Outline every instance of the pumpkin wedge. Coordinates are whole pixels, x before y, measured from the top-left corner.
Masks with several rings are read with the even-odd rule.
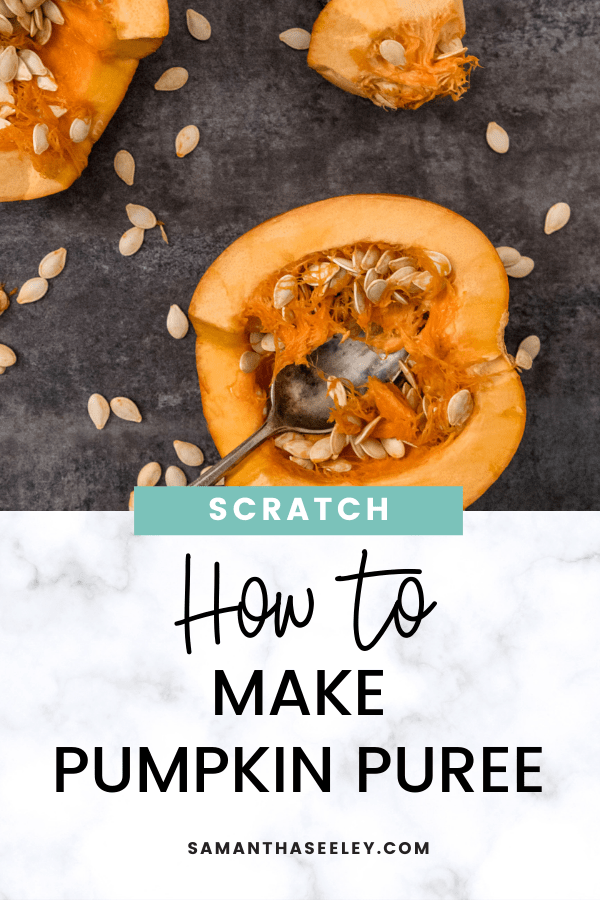
[[[330,0],[317,19],[313,28],[307,63],[325,78],[344,90],[368,98],[376,105],[390,109],[405,108],[415,109],[438,96],[450,96],[457,101],[468,88],[470,72],[478,63],[476,57],[469,55],[462,42],[466,26],[462,0],[335,0]]]
[[[508,279],[493,245],[474,225],[452,211],[423,200],[391,195],[357,195],[326,200],[291,211],[264,223],[235,241],[207,270],[191,299],[190,316],[197,334],[196,355],[205,418],[220,454],[225,455],[263,424],[271,379],[284,365],[302,362],[310,352],[335,334],[365,341],[385,354],[404,347],[410,353],[401,378],[393,385],[371,380],[366,388],[330,381],[335,431],[329,450],[316,436],[288,435],[267,442],[233,470],[228,485],[457,485],[463,487],[465,507],[473,503],[498,477],[510,461],[522,437],[525,421],[525,397],[513,360],[506,352],[503,335],[508,316]]]
[[[141,58],[157,49],[168,32],[169,20],[167,0],[47,0],[3,0],[0,4],[0,201],[31,199],[55,193],[66,188],[82,173],[93,145],[100,137],[124,96]]]

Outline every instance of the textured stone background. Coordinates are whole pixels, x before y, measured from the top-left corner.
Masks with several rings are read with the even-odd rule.
[[[187,307],[197,281],[211,261],[235,238],[264,219],[301,204],[347,192],[403,192],[445,204],[480,226],[495,243],[513,245],[537,261],[533,275],[512,283],[508,349],[529,333],[540,334],[543,349],[532,371],[522,376],[529,401],[525,437],[511,465],[474,509],[596,509],[600,508],[598,359],[600,354],[598,303],[600,265],[595,224],[600,182],[597,149],[600,26],[586,0],[514,0],[503,2],[466,2],[468,46],[484,63],[463,101],[437,101],[416,112],[390,114],[331,86],[305,65],[305,55],[280,44],[277,33],[293,25],[310,28],[321,6],[318,0],[205,0],[192,4],[212,21],[213,36],[207,43],[194,42],[185,29],[186,0],[171,0],[172,32],[160,50],[142,64],[123,103],[92,155],[89,167],[71,189],[54,197],[1,207],[0,278],[11,289],[36,274],[40,257],[60,246],[68,247],[68,266],[42,301],[22,308],[14,304],[0,319],[0,340],[18,351],[19,363],[0,378],[0,509],[124,509],[139,468],[151,459],[174,464],[173,439],[199,442],[211,462],[217,457],[203,420],[195,370],[193,335],[178,343],[167,335],[164,322],[171,302]],[[149,205],[167,224],[170,247],[153,231],[136,257],[122,259],[117,250],[119,236],[128,226],[124,208],[128,201]],[[141,426],[111,418],[104,432],[96,432],[86,413],[87,397],[93,392],[132,397],[144,412]],[[188,85],[175,94],[156,93],[152,86],[161,72],[173,64],[190,68]],[[567,228],[549,237],[542,232],[545,210],[560,199],[570,203],[574,214]],[[190,122],[199,125],[202,142],[192,156],[178,161],[174,152],[175,134]],[[113,156],[120,147],[130,149],[137,161],[136,185],[127,188],[113,173]],[[491,118],[504,125],[511,137],[511,151],[502,158],[487,148],[484,129]]]

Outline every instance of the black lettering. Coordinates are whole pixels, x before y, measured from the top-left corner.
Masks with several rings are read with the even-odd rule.
[[[188,854],[193,855],[197,853],[197,844],[194,842],[190,842],[188,845]]]
[[[415,841],[415,854],[422,854],[429,855],[429,844],[430,843],[426,842],[422,845]]]
[[[525,766],[525,754],[530,753],[542,753],[542,747],[517,747],[517,792],[542,792],[542,786],[525,786],[525,774],[528,772],[540,772],[540,766]]]
[[[219,842],[216,842],[215,851],[216,854],[227,855],[229,854],[229,842],[225,842],[222,846]]]
[[[399,849],[400,853],[405,855],[411,852],[411,847],[410,843],[406,842],[402,842],[399,846]]]
[[[285,671],[279,687],[271,710],[270,715],[277,715],[283,706],[292,707],[297,706],[303,715],[309,715],[309,709],[303,694],[297,677],[295,671],[289,669]],[[290,684],[296,699],[284,699],[285,692]]]
[[[148,747],[140,747],[139,753],[140,773],[140,792],[147,792],[148,788],[148,769],[152,774],[154,779],[159,788],[160,792],[166,792],[178,768],[179,770],[179,791],[183,792],[187,791],[187,747],[182,747],[178,748],[165,778],[162,778],[155,763]]]
[[[377,774],[385,772],[389,767],[391,759],[390,754],[385,750],[381,748],[371,748],[359,747],[359,792],[367,792],[367,776],[370,774]],[[368,766],[369,754],[379,754],[382,760],[379,766]]]
[[[293,747],[293,792],[301,792],[301,765],[303,765],[317,784],[322,792],[330,792],[330,748],[326,747],[322,748],[322,763],[323,775],[319,774],[301,747]]]
[[[228,763],[228,758],[227,754],[223,749],[215,747],[196,747],[196,792],[204,792],[205,788],[205,774],[218,774],[225,770]],[[208,754],[215,754],[219,757],[219,761],[216,766],[206,766],[205,759]]]
[[[244,776],[252,783],[255,788],[261,792],[268,792],[268,789],[250,770],[269,748],[267,747],[260,747],[250,758],[245,764],[243,761],[244,748],[240,747],[235,747],[235,792],[242,792],[244,788]]]
[[[450,792],[450,775],[455,776],[465,792],[474,792],[465,776],[464,773],[469,771],[472,767],[474,759],[473,755],[468,749],[457,747],[442,747],[442,792]],[[452,753],[460,753],[464,756],[465,760],[462,766],[450,766],[450,758]]]
[[[254,715],[262,715],[263,711],[263,674],[262,670],[254,670],[242,697],[240,701],[238,702],[225,674],[224,670],[215,670],[215,715],[223,715],[223,692],[224,690],[236,715],[241,715],[249,701],[252,694],[254,691]]]
[[[397,770],[397,777],[400,787],[407,792],[416,793],[422,792],[431,786],[433,777],[433,748],[429,747],[425,747],[425,772],[423,781],[418,785],[413,785],[408,783],[406,777],[406,747],[400,747],[397,751],[397,757],[398,761]]]
[[[499,785],[493,786],[491,783],[491,773],[496,772],[506,772],[506,766],[491,766],[491,755],[494,753],[508,753],[508,747],[483,747],[483,792],[508,792],[508,786]]]
[[[64,778],[65,774],[78,774],[84,771],[88,762],[88,756],[82,749],[74,747],[56,747],[56,792],[64,792]],[[71,767],[65,766],[65,756],[69,753],[76,754],[79,759],[79,763]]]
[[[94,772],[95,782],[98,787],[105,792],[114,793],[119,792],[128,786],[130,779],[130,773],[131,769],[130,762],[130,747],[122,747],[122,774],[121,781],[115,785],[110,785],[106,784],[103,778],[103,749],[100,747],[96,747],[94,757]]]
[[[383,715],[383,709],[370,709],[366,707],[366,697],[369,695],[381,695],[381,689],[366,688],[366,679],[371,676],[379,677],[383,676],[383,670],[358,670],[358,715]]]
[[[345,677],[349,674],[351,670],[342,670],[329,685],[325,685],[325,670],[318,670],[317,675],[317,715],[325,715],[325,701],[327,700],[343,715],[350,715],[350,711],[334,696],[334,692]]]

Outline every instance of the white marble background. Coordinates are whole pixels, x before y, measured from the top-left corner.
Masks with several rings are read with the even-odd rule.
[[[600,513],[466,513],[464,538],[135,538],[128,513],[0,513],[0,899],[5,900],[153,900],[291,898],[430,900],[596,900],[600,894],[597,853],[600,835],[599,684]],[[95,788],[92,771],[68,778],[65,794],[54,792],[55,746],[105,747],[109,780],[117,780],[120,747],[148,745],[164,772],[178,746],[258,747],[302,745],[312,757],[322,745],[332,745],[332,793],[309,787],[300,794],[234,793],[230,774],[216,776],[205,794],[169,791],[140,794],[135,783],[118,795]],[[438,775],[429,791],[412,796],[398,789],[393,770],[372,779],[368,794],[358,794],[356,772],[358,746],[409,747],[415,754],[417,779],[422,747],[542,745],[542,794],[482,794],[479,768],[471,773],[476,792],[442,794]],[[239,688],[255,667],[265,669],[267,704],[285,668],[296,668],[311,708],[315,708],[316,669],[383,668],[383,717],[301,716],[295,709],[264,717],[213,714],[213,672],[222,667]],[[223,598],[234,604],[245,579],[259,574],[274,591],[315,590],[316,612],[310,627],[274,640],[270,624],[256,640],[242,639],[234,622],[224,623],[223,644],[215,649],[207,623],[193,628],[194,653],[185,655],[182,630],[173,626],[183,607],[184,552],[193,552],[195,610],[210,605],[209,573],[216,558],[223,564]],[[352,589],[333,578],[356,569],[363,546],[369,550],[369,567],[420,567],[427,599],[439,604],[414,638],[404,641],[391,632],[369,654],[357,651],[352,636]],[[362,841],[429,841],[429,856],[189,856],[188,841]],[[375,626],[396,598],[392,579],[365,594],[365,622]],[[350,675],[338,695],[354,709],[355,681]],[[256,774],[269,780],[269,765],[258,764]]]

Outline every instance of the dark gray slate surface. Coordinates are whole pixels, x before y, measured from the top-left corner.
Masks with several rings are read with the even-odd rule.
[[[0,379],[0,509],[124,509],[139,468],[150,459],[174,464],[173,439],[199,442],[211,462],[217,457],[203,421],[195,371],[193,335],[179,342],[168,337],[164,321],[171,302],[186,306],[204,269],[231,241],[262,220],[303,203],[345,193],[386,192],[411,194],[444,204],[474,221],[497,244],[512,244],[537,261],[533,275],[512,284],[509,350],[531,331],[541,335],[543,350],[533,370],[523,376],[529,402],[526,435],[511,465],[474,509],[599,509],[600,489],[597,460],[600,443],[598,365],[600,349],[597,211],[600,178],[597,151],[600,27],[587,1],[466,2],[468,47],[483,60],[470,92],[459,102],[437,101],[416,112],[390,114],[331,86],[306,66],[304,53],[292,51],[277,40],[278,32],[292,26],[310,27],[321,6],[318,0],[206,0],[192,4],[212,21],[213,37],[206,44],[193,41],[184,27],[188,0],[171,0],[172,32],[158,52],[141,64],[127,97],[92,154],[89,167],[70,190],[50,198],[0,207],[0,278],[11,289],[35,274],[41,256],[62,245],[69,249],[68,267],[39,304],[12,308],[0,318],[0,340],[16,349],[20,362]],[[128,225],[123,207],[130,201],[149,205],[166,223],[171,242],[168,248],[154,230],[137,256],[123,260],[116,251],[119,237]],[[94,391],[136,399],[145,417],[141,426],[111,418],[104,432],[97,432],[86,415],[87,396]],[[156,93],[152,86],[162,70],[184,64],[192,73],[187,86],[175,94]],[[570,203],[574,214],[566,229],[547,238],[543,232],[545,210],[559,199]],[[175,158],[174,139],[180,127],[197,123],[202,135],[198,149],[184,161]],[[113,157],[119,148],[128,148],[137,160],[136,184],[129,188],[113,175]],[[511,151],[502,158],[487,148],[484,129],[491,118],[504,125],[511,137]]]

